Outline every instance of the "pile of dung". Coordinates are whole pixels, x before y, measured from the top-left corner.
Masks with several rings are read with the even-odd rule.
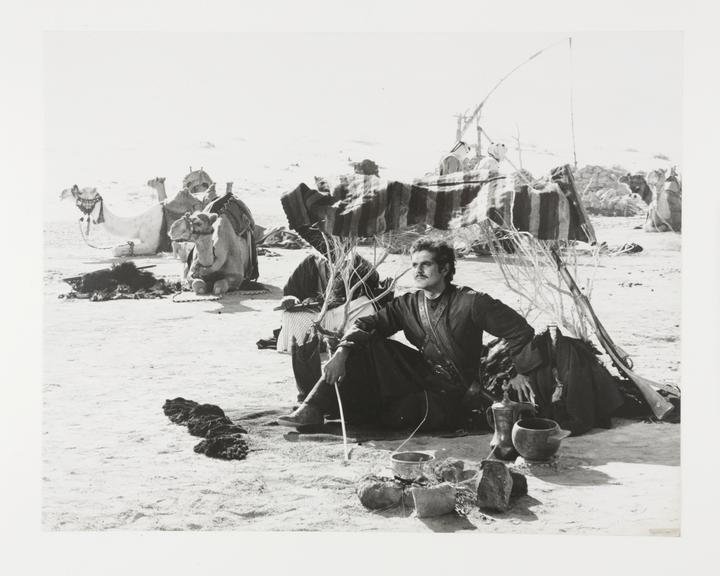
[[[194,436],[205,438],[193,448],[196,453],[204,453],[206,456],[221,459],[231,460],[235,459],[240,460],[246,458],[248,451],[248,445],[243,435],[248,433],[243,427],[232,422],[217,405],[199,403],[179,397],[172,400],[166,400],[163,406],[163,411],[173,423],[187,426],[189,433]]]
[[[124,299],[139,299],[158,298],[181,291],[181,282],[169,282],[162,278],[158,279],[150,272],[137,268],[133,262],[128,261],[106,268],[63,280],[73,287],[73,291],[67,294],[62,294],[58,297],[67,299],[84,298],[94,301],[102,301]]]

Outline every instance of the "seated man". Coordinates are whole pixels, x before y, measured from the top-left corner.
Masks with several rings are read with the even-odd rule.
[[[321,376],[300,406],[291,414],[278,420],[280,424],[292,426],[323,424],[325,413],[336,413],[337,401],[333,385],[338,384],[346,420],[356,423],[376,423],[393,428],[415,427],[422,422],[425,430],[455,427],[465,397],[478,393],[477,378],[483,332],[506,339],[519,375],[511,381],[513,387],[529,396],[530,386],[524,375],[542,364],[542,356],[532,346],[534,332],[522,316],[501,302],[487,295],[452,283],[455,270],[455,251],[446,243],[421,238],[412,245],[411,254],[415,280],[419,290],[395,298],[373,315],[359,318],[341,340],[334,355],[323,368]],[[387,338],[401,330],[417,350]]]
[[[316,319],[326,295],[326,290],[330,280],[330,267],[326,258],[317,252],[307,256],[294,270],[283,289],[284,296],[279,307],[284,310],[281,329],[277,337],[277,348],[279,352],[291,353],[293,369],[298,390],[298,400],[302,401],[321,376],[320,343],[317,337],[307,341],[308,333]],[[370,314],[375,310],[370,301],[384,292],[390,280],[381,281],[378,273],[367,260],[356,254],[353,258],[353,271],[350,281],[353,286],[365,277],[362,286],[353,294],[353,301],[350,305],[349,320]],[[335,284],[328,311],[321,324],[323,328],[333,332],[337,330],[337,324],[343,320],[342,306],[346,300],[344,284],[339,280]],[[381,302],[392,298],[392,291],[383,298]]]

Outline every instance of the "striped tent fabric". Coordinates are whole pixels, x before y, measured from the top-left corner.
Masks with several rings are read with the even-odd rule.
[[[398,181],[384,181],[374,176],[359,176],[342,178],[332,189],[333,205],[329,207],[325,215],[324,230],[328,233],[339,236],[353,236],[368,237],[386,232],[402,230],[419,225],[425,225],[443,230],[450,228],[451,221],[467,208],[483,189],[485,194],[495,194],[502,179],[496,174],[485,171],[459,173],[415,180],[411,183]]]
[[[489,219],[502,226],[511,223],[518,230],[528,232],[540,240],[571,240],[594,241],[594,234],[588,217],[576,192],[569,167],[563,166],[552,171],[551,181],[545,189],[537,190],[524,185],[517,185],[495,172],[483,170],[463,172],[440,176],[435,175],[408,182],[384,181],[374,176],[355,175],[343,177],[333,186],[324,181],[325,192],[313,192],[319,195],[325,195],[331,202],[324,211],[324,218],[318,220],[318,224],[326,233],[341,237],[370,237],[392,231],[399,231],[422,225],[444,230],[480,222]],[[282,198],[286,214],[289,207],[303,204],[302,198],[311,194],[300,187]],[[287,215],[290,225],[300,217]],[[307,214],[309,209],[301,208],[301,214]]]

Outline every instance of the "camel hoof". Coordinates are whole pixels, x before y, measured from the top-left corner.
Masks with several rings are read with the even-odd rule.
[[[204,280],[196,279],[192,281],[192,288],[196,295],[203,295],[207,293],[207,286]]]
[[[222,295],[229,290],[229,284],[227,280],[221,280],[216,282],[213,288],[213,293],[216,295]]]

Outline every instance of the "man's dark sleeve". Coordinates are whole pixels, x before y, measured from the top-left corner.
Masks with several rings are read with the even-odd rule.
[[[482,293],[476,293],[472,311],[474,322],[483,330],[496,337],[503,338],[508,342],[509,350],[513,357],[513,362],[518,372],[524,374],[530,372],[542,364],[543,360],[539,350],[533,347],[532,343],[534,335],[534,330],[520,314],[500,301]]]

